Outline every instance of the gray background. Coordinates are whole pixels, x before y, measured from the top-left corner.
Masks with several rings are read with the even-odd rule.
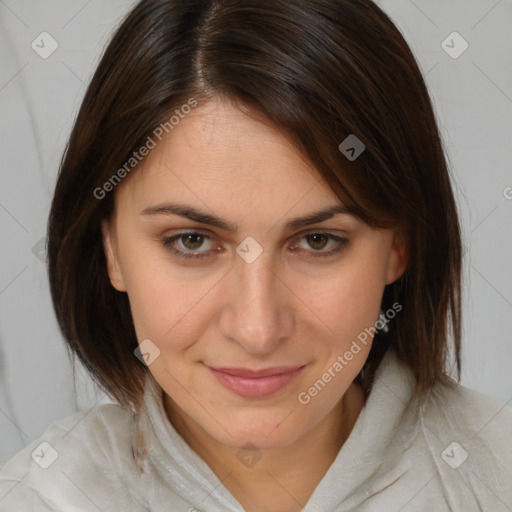
[[[67,355],[53,315],[41,245],[60,158],[87,83],[111,34],[133,2],[126,0],[0,0],[0,233],[0,466],[32,439],[40,435],[50,422],[105,400],[79,367],[76,389]],[[455,181],[465,240],[465,335],[463,384],[479,390],[504,402],[512,401],[510,321],[512,317],[512,171],[512,131],[511,0],[381,0],[380,4],[402,31],[418,59],[432,94]],[[58,49],[45,60],[30,47],[45,30],[58,42]],[[461,52],[463,41],[449,35],[456,30],[470,46],[457,59],[447,54]]]

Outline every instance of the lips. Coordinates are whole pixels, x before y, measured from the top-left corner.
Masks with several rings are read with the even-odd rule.
[[[284,366],[259,369],[221,367],[217,368],[211,367],[207,367],[220,384],[231,391],[241,396],[248,398],[261,398],[269,396],[283,389],[301,373],[305,365],[300,366]]]
[[[289,367],[283,367],[274,367],[265,369],[261,369],[257,370],[256,369],[236,368],[211,368],[217,371],[231,375],[250,378],[258,378],[277,375],[288,373],[290,373],[301,368],[301,366]]]

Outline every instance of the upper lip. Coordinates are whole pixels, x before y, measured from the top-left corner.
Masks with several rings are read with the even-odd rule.
[[[306,365],[300,365],[298,366],[283,366],[260,369],[255,369],[236,367],[209,367],[215,370],[224,373],[236,376],[251,378],[258,378],[290,373],[299,369],[300,369]]]

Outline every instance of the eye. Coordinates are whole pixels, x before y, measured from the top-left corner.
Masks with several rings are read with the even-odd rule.
[[[209,256],[211,251],[199,251],[207,239],[211,242],[210,237],[199,232],[186,232],[175,235],[171,237],[164,238],[162,242],[164,246],[179,257],[187,259],[200,259]],[[217,246],[217,251],[221,250]]]
[[[329,257],[341,251],[350,241],[346,238],[334,235],[330,233],[314,232],[303,235],[299,240],[305,240],[307,247],[301,246],[301,244],[295,244],[292,248],[293,253],[298,249],[305,251],[309,254],[305,257]],[[331,248],[328,250],[323,250],[327,247]],[[299,256],[300,260],[304,258],[303,256]]]
[[[213,252],[218,252],[222,249],[213,243],[210,237],[200,232],[194,231],[184,232],[170,237],[166,237],[162,239],[163,246],[169,250],[180,258],[189,259],[200,259],[211,256]],[[308,253],[307,257],[329,257],[339,252],[349,243],[349,239],[328,233],[314,232],[302,236],[299,240],[305,240],[308,247],[301,246],[301,244],[296,244],[291,247],[292,252],[300,251]],[[207,240],[209,243],[206,250],[201,250],[204,246]],[[296,256],[300,259],[305,259],[300,254]],[[322,250],[329,246],[331,250]],[[215,248],[211,248],[214,244]]]

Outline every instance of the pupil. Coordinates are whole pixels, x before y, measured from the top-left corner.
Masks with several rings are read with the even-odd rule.
[[[184,236],[185,240],[184,244],[187,248],[192,249],[196,249],[201,246],[202,242],[202,235],[194,234],[190,235],[186,235],[185,238]],[[188,245],[190,242],[192,246]]]
[[[309,235],[310,240],[313,240],[313,243],[310,243],[310,246],[316,249],[321,249],[326,246],[325,242],[327,241],[327,237],[323,236],[325,235],[320,235],[317,234],[313,235]],[[318,242],[320,245],[320,247],[317,246]],[[324,243],[321,242],[323,241]]]

